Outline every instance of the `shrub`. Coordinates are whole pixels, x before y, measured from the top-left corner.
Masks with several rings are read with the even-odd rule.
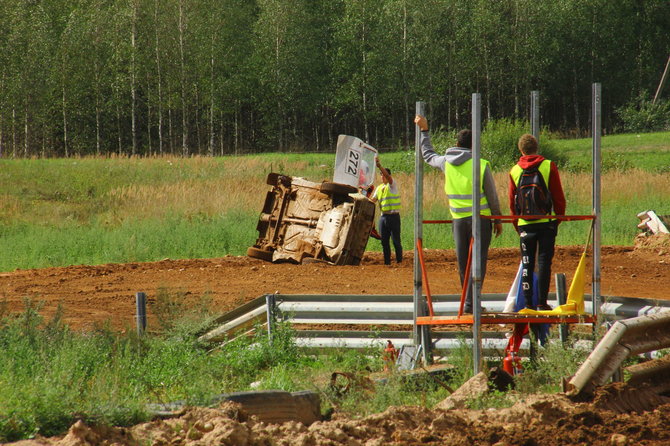
[[[496,171],[507,171],[517,162],[520,155],[517,146],[518,138],[525,133],[529,133],[528,122],[520,120],[499,119],[487,121],[481,134],[481,157],[491,162],[492,168]],[[440,128],[431,132],[431,141],[437,154],[444,154],[448,148],[455,146],[456,136],[457,131]],[[540,154],[560,164],[564,163],[566,158],[558,152],[551,140],[551,135],[547,130],[543,130],[540,139]],[[414,152],[408,152],[407,159],[403,158],[403,164],[396,167],[402,171],[413,172],[414,166]]]
[[[494,170],[499,171],[507,171],[517,162],[520,155],[517,144],[519,138],[522,134],[529,133],[529,124],[525,121],[508,119],[504,118],[497,120],[490,120],[486,122],[481,139],[482,153],[482,157],[490,161]],[[539,154],[553,161],[560,165],[564,163],[565,157],[560,154],[552,144],[548,131],[542,131],[540,137]]]
[[[620,108],[616,109],[616,113],[621,121],[622,130],[625,132],[646,132],[670,130],[670,101],[660,101],[654,104],[649,100],[645,92],[641,96]]]

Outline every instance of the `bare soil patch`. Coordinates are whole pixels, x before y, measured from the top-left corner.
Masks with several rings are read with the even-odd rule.
[[[53,314],[59,304],[63,307],[65,320],[72,328],[84,330],[109,321],[114,329],[126,329],[134,326],[135,292],[146,292],[149,302],[149,328],[155,326],[151,307],[160,288],[182,294],[187,299],[209,294],[214,310],[225,312],[264,294],[278,292],[286,294],[413,294],[413,254],[408,252],[402,264],[383,265],[381,253],[366,253],[361,266],[348,266],[273,264],[250,258],[229,256],[211,259],[166,260],[144,263],[87,265],[31,270],[19,270],[0,274],[0,301],[5,301],[9,312],[23,311],[25,297],[44,303],[43,314],[48,317]],[[627,247],[603,247],[602,252],[602,295],[669,299],[670,259],[656,250]],[[426,254],[429,284],[432,294],[451,294],[460,292],[454,252],[450,250],[428,250]],[[508,291],[518,267],[519,255],[517,249],[491,249],[483,291],[487,293]],[[582,247],[558,247],[554,261],[553,272],[564,272],[569,282],[579,261]]]
[[[165,420],[156,420],[129,428],[90,426],[78,421],[65,436],[30,440],[15,443],[25,446],[46,445],[209,445],[403,445],[408,444],[449,445],[657,445],[670,443],[670,405],[646,405],[642,411],[621,412],[621,405],[611,403],[628,391],[610,388],[592,404],[572,402],[562,395],[521,396],[512,408],[481,411],[431,409],[416,407],[391,407],[387,411],[358,420],[336,413],[332,420],[314,423],[309,427],[293,422],[269,426],[248,415],[233,403],[225,403],[216,408],[190,408],[181,416]],[[43,314],[52,315],[59,304],[63,306],[65,321],[75,329],[85,330],[108,321],[114,328],[122,330],[133,326],[134,294],[139,291],[147,292],[151,325],[151,303],[161,288],[192,298],[208,293],[216,309],[224,312],[266,293],[307,294],[411,294],[413,287],[412,255],[411,251],[401,265],[384,266],[380,253],[367,253],[360,267],[347,266],[272,264],[245,257],[226,257],[213,259],[165,260],[159,262],[66,267],[35,270],[21,270],[0,274],[0,292],[9,312],[23,311],[25,297],[44,303]],[[604,295],[666,299],[670,275],[670,260],[655,248],[604,247],[602,254],[602,291]],[[426,253],[431,291],[436,294],[448,294],[460,292],[454,251],[432,250]],[[492,249],[483,292],[507,292],[518,266],[517,249]],[[563,272],[571,279],[582,251],[582,247],[559,247],[555,256],[554,272]]]
[[[87,426],[81,421],[72,426],[66,436],[22,441],[14,444],[24,446],[50,445],[55,446],[121,445],[185,445],[189,446],[219,444],[235,446],[298,445],[328,446],[333,445],[449,445],[468,446],[473,444],[491,446],[520,445],[660,445],[670,442],[670,404],[642,413],[620,413],[595,408],[592,404],[574,403],[561,395],[532,395],[521,399],[510,408],[491,410],[432,410],[415,406],[391,407],[385,412],[358,419],[340,415],[329,421],[317,422],[309,426],[293,422],[276,425],[267,425],[248,415],[233,403],[225,403],[216,408],[191,408],[179,417],[165,420],[157,420],[127,428]]]

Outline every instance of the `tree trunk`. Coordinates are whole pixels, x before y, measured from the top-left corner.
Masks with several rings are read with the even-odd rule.
[[[183,6],[184,0],[179,0],[179,38],[180,60],[180,70],[181,92],[182,118],[182,153],[185,157],[189,155],[189,149],[187,143],[188,128],[187,123],[186,90],[185,65],[184,37],[185,28]]]
[[[29,132],[28,109],[28,102],[26,97],[24,103],[24,157],[27,159],[29,156]]]
[[[234,115],[234,153],[236,154],[238,153],[239,145],[239,114],[240,102],[241,101],[237,100]]]
[[[163,155],[163,122],[162,99],[162,78],[160,58],[159,41],[158,31],[159,25],[158,16],[159,0],[155,0],[155,7],[154,11],[155,23],[155,46],[156,68],[157,73],[158,111],[158,135],[159,153]]]
[[[403,3],[403,74],[404,106],[404,110],[405,112],[403,118],[405,129],[405,147],[409,147],[410,139],[410,119],[409,92],[409,88],[407,80],[407,65],[408,55],[407,42],[408,38],[407,23],[407,3],[405,0]],[[392,130],[394,127],[393,122],[391,122]]]
[[[16,158],[17,154],[16,148],[17,146],[16,124],[16,109],[15,105],[12,105],[12,122],[11,126],[12,138],[12,158]]]
[[[117,123],[118,145],[118,155],[121,156],[122,152],[122,143],[121,122],[121,114],[119,105],[117,102],[116,107]]]
[[[210,102],[209,125],[209,155],[213,157],[214,155],[214,137],[215,133],[214,128],[214,106],[215,102],[214,93],[215,90],[214,85],[214,69],[215,65],[214,50],[215,35],[216,34],[212,33],[210,45]]]
[[[368,124],[367,101],[367,94],[366,96],[367,82],[366,83],[367,72],[366,67],[367,57],[365,45],[366,39],[366,31],[365,22],[363,22],[362,29],[362,69],[363,73],[362,80],[362,99],[363,115],[364,131],[365,141],[369,143],[369,129]]]
[[[136,32],[137,10],[137,4],[136,0],[133,0],[133,8],[131,22],[131,65],[130,69],[131,89],[131,125],[132,147],[132,155],[137,154],[137,143],[136,120],[136,65]]]
[[[100,117],[101,113],[100,102],[100,81],[99,68],[97,58],[94,63],[95,77],[95,109],[96,131],[96,154],[99,156],[101,152],[101,137],[100,132],[101,124]]]
[[[284,144],[283,135],[284,113],[279,94],[277,94],[277,117],[279,126],[278,131],[278,141],[279,151],[282,151]],[[275,87],[280,91],[281,91],[279,75],[280,43],[279,29],[278,24],[276,28],[275,43]]]
[[[577,90],[578,80],[577,72],[576,68],[573,68],[573,102],[574,108],[575,128],[579,131],[581,131],[580,123],[578,94]]]
[[[196,135],[196,146],[195,151],[197,154],[201,154],[202,145],[201,140],[201,135],[200,116],[197,112],[195,117]],[[194,89],[195,87],[195,110],[198,111],[201,109],[200,104],[200,100],[198,84],[195,84]]]
[[[63,133],[64,155],[66,158],[69,157],[68,138],[67,118],[66,109],[66,98],[65,83],[63,78],[62,81],[62,107],[63,129]]]
[[[172,107],[168,108],[168,130],[169,144],[169,148],[170,154],[174,154],[173,132]]]
[[[146,80],[146,93],[147,97],[146,101],[147,109],[147,153],[150,157],[152,154],[152,146],[151,123],[151,92],[150,77],[147,71]]]

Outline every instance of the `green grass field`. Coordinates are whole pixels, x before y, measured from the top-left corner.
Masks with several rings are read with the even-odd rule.
[[[142,338],[101,327],[85,334],[71,331],[58,316],[43,322],[38,305],[27,300],[25,313],[10,317],[0,305],[0,442],[64,433],[77,418],[90,423],[128,426],[149,419],[146,403],[186,400],[189,404],[204,404],[215,394],[249,389],[252,382],[260,383],[260,389],[315,390],[324,396],[324,409],[338,403],[339,410],[357,417],[385,410],[388,406],[410,404],[429,407],[446,396],[446,391],[431,381],[407,386],[399,378],[378,389],[373,396],[355,391],[340,401],[328,392],[327,382],[333,370],[361,373],[367,368],[378,372],[383,366],[378,350],[361,352],[334,349],[326,355],[311,355],[295,347],[289,327],[278,327],[272,345],[264,335],[240,339],[212,352],[193,340],[212,319],[205,296],[195,306],[173,305],[175,296],[158,295],[154,311],[165,314],[158,330]],[[208,158],[1,160],[2,194],[0,198],[0,271],[61,265],[154,260],[164,258],[204,258],[243,253],[256,237],[255,225],[267,188],[264,180],[268,172],[276,171],[317,181],[332,178],[333,154],[273,154],[242,157]],[[603,137],[604,158],[619,154],[640,162],[624,169],[613,165],[603,175],[603,244],[631,244],[636,232],[637,212],[648,209],[670,214],[667,202],[670,180],[658,165],[659,153],[668,154],[670,134]],[[561,376],[570,376],[583,360],[583,350],[556,343],[539,352],[541,360],[529,365],[516,383],[518,392],[558,391]],[[383,163],[393,169],[403,195],[403,242],[408,250],[412,245],[413,155],[407,152],[382,153]],[[590,214],[591,176],[582,169],[567,169],[562,176],[571,214]],[[449,218],[440,174],[427,168],[424,183],[425,219]],[[465,344],[448,358],[455,368],[448,384],[456,388],[471,375],[470,349]],[[426,248],[452,248],[449,227],[427,225],[423,233]],[[558,244],[583,244],[589,223],[572,222],[561,225]],[[554,145],[572,159],[589,161],[590,140],[554,141]],[[511,404],[504,394],[470,401],[471,408],[500,407]],[[517,236],[509,226],[493,246],[517,246]],[[506,172],[495,173],[501,200],[505,198]],[[379,241],[370,240],[368,249],[380,250]],[[640,141],[640,145],[628,147],[629,141]]]
[[[211,258],[228,254],[243,255],[256,239],[256,223],[267,188],[264,177],[272,171],[319,181],[332,178],[334,159],[333,153],[311,154],[274,154],[218,158],[107,158],[0,160],[0,247],[3,253],[0,263],[1,271],[78,264],[93,264],[156,260],[166,258]],[[667,194],[670,184],[667,174],[670,164],[670,133],[603,136],[603,245],[629,245],[637,233],[635,214],[651,208],[668,215]],[[552,140],[552,147],[568,156],[568,164],[562,173],[569,214],[589,214],[591,199],[590,159],[591,139]],[[401,188],[403,199],[403,245],[410,250],[413,242],[413,152],[381,153],[383,164],[392,168]],[[424,215],[426,219],[449,219],[440,173],[426,166],[424,184]],[[588,232],[588,222],[572,222],[561,225],[557,244],[583,245]],[[450,248],[454,246],[447,226],[426,225],[424,232],[425,248]],[[506,197],[506,174],[502,170],[495,175],[504,214],[508,212]],[[510,225],[502,237],[493,242],[494,247],[516,246],[517,238]],[[380,242],[370,239],[368,250],[380,250]]]

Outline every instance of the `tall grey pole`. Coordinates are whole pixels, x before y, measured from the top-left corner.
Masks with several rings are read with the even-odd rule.
[[[474,374],[480,373],[481,365],[481,314],[480,295],[483,278],[482,273],[481,244],[481,229],[480,206],[481,195],[480,191],[481,185],[480,151],[481,129],[481,93],[473,93],[472,98],[472,202],[472,233],[473,237],[472,254],[472,282],[473,316],[473,358]]]
[[[593,263],[592,296],[592,313],[597,316],[601,301],[601,195],[601,87],[601,83],[594,83],[592,87],[592,156],[593,184],[592,195],[593,211],[595,217],[593,232]]]
[[[415,345],[421,344],[425,353],[427,345],[423,345],[423,338],[419,329],[416,323],[416,317],[424,315],[422,300],[422,275],[418,247],[419,241],[422,241],[423,233],[422,227],[423,215],[422,201],[423,197],[423,159],[421,151],[421,131],[418,125],[415,125],[415,187],[414,210],[414,268],[413,266],[414,278],[413,311],[414,317],[413,336]],[[416,114],[424,116],[424,104],[421,100],[416,103]]]
[[[539,99],[539,91],[533,90],[531,93],[531,132],[538,142],[539,144],[540,132]]]

